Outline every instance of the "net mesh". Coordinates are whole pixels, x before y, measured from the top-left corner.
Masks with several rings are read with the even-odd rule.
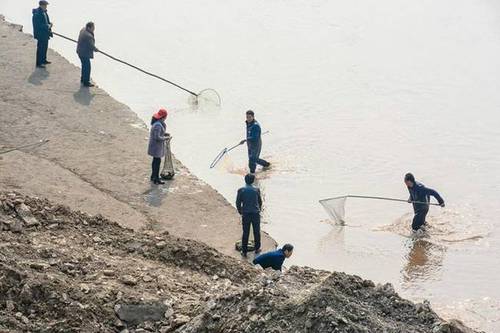
[[[170,180],[174,177],[175,173],[174,169],[172,156],[170,142],[172,137],[169,136],[165,141],[165,149],[166,147],[164,159],[163,168],[160,174],[160,176],[164,179]]]
[[[189,103],[194,106],[201,109],[210,108],[217,108],[221,106],[221,98],[219,94],[213,89],[209,88],[203,90],[199,92],[197,96],[190,95]]]
[[[344,196],[340,197],[332,198],[328,199],[320,200],[320,203],[328,214],[336,224],[345,224],[345,203],[348,196]]]

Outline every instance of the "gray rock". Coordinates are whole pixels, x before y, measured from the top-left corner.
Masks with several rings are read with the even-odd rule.
[[[120,280],[121,282],[126,285],[133,286],[137,285],[137,279],[130,275],[125,275],[120,278]]]
[[[27,227],[35,226],[40,224],[40,223],[33,215],[31,211],[28,206],[26,206],[23,202],[15,207],[15,209],[17,213],[23,221]]]
[[[34,262],[29,264],[30,268],[41,271],[48,269],[50,266],[49,264],[38,262]]]
[[[187,323],[191,320],[191,318],[185,315],[179,314],[175,316],[174,323],[175,326],[179,326],[183,325]]]
[[[461,322],[457,320],[449,320],[451,321],[447,322],[441,324],[433,329],[433,333],[473,333],[475,332],[471,329],[467,327]]]
[[[10,300],[7,300],[6,303],[6,310],[10,312],[12,312],[15,308],[14,302]]]
[[[165,314],[167,310],[167,306],[161,303],[155,303],[153,304],[120,304],[115,306],[115,312],[120,320],[124,321],[128,324],[137,325],[147,321],[157,322],[165,319]]]

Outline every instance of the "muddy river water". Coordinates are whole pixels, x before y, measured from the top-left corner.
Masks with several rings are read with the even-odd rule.
[[[192,89],[214,88],[223,96],[222,108],[190,109],[186,93],[97,55],[93,65],[93,78],[101,87],[133,109],[146,121],[160,105],[172,111],[168,121],[175,155],[197,175],[233,202],[246,167],[245,149],[236,149],[213,170],[208,165],[222,148],[238,142],[244,135],[244,110],[253,109],[267,134],[264,138],[263,156],[273,162],[272,170],[258,173],[259,184],[265,197],[264,227],[279,243],[290,242],[297,248],[289,263],[349,272],[380,282],[392,282],[401,294],[416,301],[427,299],[442,316],[460,318],[469,325],[490,332],[500,332],[500,119],[500,3],[496,0],[387,0],[235,1],[221,0],[145,1],[52,0],[49,10],[57,32],[74,37],[89,19],[96,23],[97,46],[109,53],[150,70]],[[432,207],[428,219],[430,227],[426,238],[408,238],[412,207],[405,203],[349,199],[346,208],[347,227],[333,226],[317,200],[343,194],[377,195],[408,198],[401,177],[411,170],[419,180],[443,194],[447,208]],[[22,24],[31,33],[31,10],[35,1],[0,0],[0,11],[8,20]],[[50,46],[78,65],[74,44],[55,37]]]

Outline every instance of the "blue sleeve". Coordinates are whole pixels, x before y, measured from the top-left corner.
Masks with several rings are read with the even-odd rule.
[[[263,203],[261,194],[260,189],[257,189],[258,201],[259,206],[259,210],[262,210],[262,207]]]
[[[241,215],[242,207],[242,189],[239,189],[237,193],[236,203],[236,207],[239,214]],[[256,260],[255,258],[254,262]]]
[[[285,257],[283,256],[278,257],[274,258],[274,262],[272,266],[273,269],[282,271],[282,266],[285,259]]]
[[[439,204],[443,204],[444,202],[443,198],[440,196],[438,192],[432,189],[426,187],[424,188],[426,195],[431,196],[432,196],[437,199],[437,200]]]

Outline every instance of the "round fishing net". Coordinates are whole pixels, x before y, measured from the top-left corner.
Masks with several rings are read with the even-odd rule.
[[[325,199],[319,201],[328,214],[336,224],[341,224],[341,225],[345,224],[345,203],[348,196],[342,196],[338,197]]]
[[[189,101],[190,104],[198,108],[216,108],[221,106],[222,101],[220,95],[214,89],[208,88],[201,91],[196,95],[191,95]]]

